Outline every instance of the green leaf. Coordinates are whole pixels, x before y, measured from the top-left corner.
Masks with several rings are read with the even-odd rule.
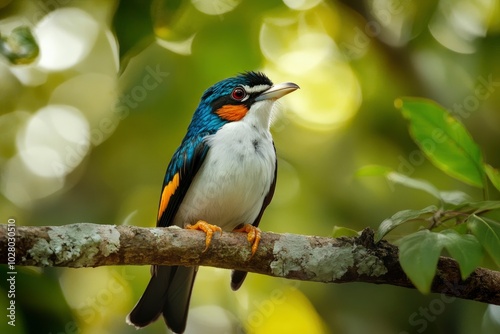
[[[466,279],[474,270],[480,264],[483,254],[482,248],[478,240],[473,235],[467,234],[464,235],[457,233],[454,229],[449,229],[437,233],[426,230],[422,230],[404,237],[398,240],[399,250],[399,257],[401,265],[404,271],[418,290],[424,293],[429,293],[436,270],[439,257],[444,247],[449,253],[459,264],[462,279]]]
[[[452,229],[458,233],[463,235],[465,234],[469,234],[470,232],[466,224],[459,224],[451,227],[451,229]]]
[[[458,211],[466,213],[479,213],[487,211],[491,211],[500,209],[500,201],[479,201],[477,202],[469,202],[452,208],[453,211]]]
[[[444,172],[453,177],[461,181],[480,188],[484,187],[484,175],[482,154],[478,146],[474,141],[466,129],[458,120],[454,118],[443,108],[431,100],[411,98],[402,98],[395,101],[396,107],[402,110],[403,116],[410,121],[410,133],[415,141],[430,161]]]
[[[368,165],[360,168],[356,171],[355,176],[359,177],[370,176],[384,176],[388,174],[388,173],[392,171],[392,169],[388,167],[379,165]]]
[[[499,170],[494,168],[490,165],[488,164],[484,164],[483,166],[486,173],[491,182],[496,189],[500,191],[500,172]]]
[[[422,230],[401,238],[397,243],[399,246],[399,258],[401,266],[406,274],[418,290],[423,293],[429,293],[433,279],[435,275],[438,261],[443,245],[439,242],[439,238],[438,234],[427,230]]]
[[[439,199],[441,199],[439,190],[435,186],[428,182],[424,180],[416,179],[412,178],[400,173],[395,172],[391,172],[387,174],[387,178],[389,181],[403,185],[407,187],[424,191]]]
[[[486,251],[491,257],[493,259],[497,266],[500,266],[500,224],[496,222],[474,215],[470,215],[467,221],[467,225],[473,234],[478,240]]]
[[[334,226],[332,233],[332,237],[334,238],[343,237],[343,236],[348,237],[355,236],[359,236],[359,235],[358,231],[349,228],[337,226]]]
[[[476,237],[470,234],[460,234],[452,229],[442,230],[438,235],[440,240],[440,242],[449,253],[459,264],[462,279],[464,280],[479,266],[483,256],[483,250],[479,242]]]
[[[440,196],[443,202],[455,205],[459,205],[470,201],[471,197],[467,194],[463,192],[459,191],[440,191]]]
[[[395,172],[390,172],[385,175],[389,181],[403,185],[407,187],[424,191],[444,202],[456,205],[463,203],[470,200],[470,196],[460,191],[440,191],[433,185],[429,182],[424,180],[419,179],[415,179],[399,173]]]
[[[420,210],[403,210],[396,213],[390,218],[384,220],[380,225],[376,233],[375,238],[375,242],[380,241],[385,235],[398,226],[406,222],[418,219],[425,219],[432,214],[437,211],[437,206],[432,205]]]

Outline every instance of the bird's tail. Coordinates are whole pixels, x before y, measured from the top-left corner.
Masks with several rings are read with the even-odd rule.
[[[126,322],[138,328],[144,327],[157,319],[162,313],[168,327],[176,333],[183,333],[186,325],[190,299],[192,289],[197,270],[197,267],[167,266],[158,266],[153,268],[153,274],[149,283],[144,293],[141,298],[126,318]]]
[[[233,291],[237,291],[241,286],[247,275],[247,272],[243,271],[232,270],[231,281],[231,287]]]

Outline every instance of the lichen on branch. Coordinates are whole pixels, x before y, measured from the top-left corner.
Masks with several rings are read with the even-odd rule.
[[[251,249],[244,233],[230,232],[215,235],[209,248],[204,252],[206,236],[202,232],[181,229],[177,227],[159,228],[146,228],[130,226],[102,225],[82,223],[62,226],[16,226],[16,265],[45,267],[50,266],[78,268],[117,265],[162,265],[209,266],[247,271],[266,275],[291,279],[329,283],[361,282],[379,284],[386,284],[410,288],[415,288],[401,268],[398,259],[398,248],[384,240],[375,244],[373,230],[366,228],[359,236],[336,238],[287,234],[263,233],[258,251],[251,257]],[[431,291],[471,300],[500,305],[500,272],[478,268],[463,282],[457,263],[452,259],[441,256]],[[7,225],[0,225],[0,263],[7,264]]]

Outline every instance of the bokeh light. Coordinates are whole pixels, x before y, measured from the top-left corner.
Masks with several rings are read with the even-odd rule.
[[[62,189],[64,185],[64,179],[59,177],[49,178],[40,176],[36,174],[30,169],[26,165],[20,154],[17,154],[3,163],[1,184],[0,188],[3,196],[17,206],[28,209],[34,205],[40,200]]]
[[[221,15],[229,12],[235,9],[242,0],[217,0],[213,1],[209,0],[191,0],[191,1],[195,8],[204,13],[210,15]]]
[[[87,153],[90,147],[89,138],[89,129],[88,122],[78,109],[74,107],[66,105],[48,105],[35,113],[27,123],[25,127],[20,133],[17,144],[21,157],[28,168],[34,173],[40,176],[49,177],[62,177],[78,166]]]
[[[68,185],[66,178],[80,166],[93,147],[102,143],[111,135],[118,125],[119,120],[114,110],[117,96],[118,48],[116,39],[99,14],[77,7],[64,7],[51,10],[31,4],[18,9],[26,11],[25,16],[20,15],[5,25],[11,28],[18,24],[25,23],[26,18],[33,18],[33,31],[40,48],[40,56],[33,63],[19,66],[6,66],[0,63],[0,70],[10,72],[3,76],[0,85],[6,87],[2,101],[3,114],[0,120],[0,126],[7,126],[15,119],[14,127],[5,133],[4,163],[1,192],[14,203],[23,207],[35,206],[37,200],[53,195]],[[102,10],[111,9],[105,5]]]
[[[330,130],[335,129],[349,120],[356,114],[361,102],[361,90],[356,76],[348,64],[343,59],[339,52],[335,42],[325,29],[328,24],[316,9],[295,14],[286,13],[266,18],[261,26],[259,37],[261,50],[266,59],[265,71],[278,82],[283,81],[299,82],[302,89],[299,94],[293,94],[287,99],[286,108],[299,117],[293,119],[301,125],[316,130]],[[315,6],[297,6],[308,9]]]
[[[62,83],[53,90],[48,103],[55,104],[63,104],[75,106],[84,115],[88,122],[91,129],[92,143],[95,147],[107,138],[115,129],[119,124],[113,109],[116,102],[117,95],[116,86],[116,78],[108,75],[97,73],[89,73],[72,77]]]
[[[469,54],[475,52],[477,47],[476,40],[486,36],[488,25],[495,7],[498,6],[493,0],[469,1],[458,0],[460,1],[443,0],[439,2],[438,9],[429,25],[429,30],[432,35],[439,43],[453,51],[460,53]]]
[[[73,66],[80,62],[89,52],[96,40],[99,27],[98,23],[88,14],[84,11],[76,8],[61,8],[45,16],[35,27],[34,32],[40,42],[40,52],[39,67],[52,71],[63,70]]]
[[[312,8],[318,5],[323,0],[283,0],[284,4],[290,8],[296,10],[307,10]]]

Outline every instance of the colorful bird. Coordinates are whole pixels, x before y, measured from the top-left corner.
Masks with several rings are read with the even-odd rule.
[[[206,233],[205,250],[209,247],[213,232],[238,231],[247,233],[252,255],[256,252],[260,238],[258,226],[264,211],[272,199],[276,185],[277,165],[276,153],[270,130],[272,109],[277,99],[299,88],[296,84],[288,82],[274,85],[267,76],[259,72],[248,72],[220,81],[205,91],[191,121],[181,145],[174,154],[167,168],[160,199],[157,221],[157,226],[162,227],[174,225],[189,229],[200,230]],[[138,328],[146,326],[162,315],[168,327],[175,333],[184,333],[192,288],[198,267],[170,266],[152,266],[152,277],[143,295],[126,319],[127,323]],[[240,271],[232,271],[231,288],[237,291],[248,273]]]

